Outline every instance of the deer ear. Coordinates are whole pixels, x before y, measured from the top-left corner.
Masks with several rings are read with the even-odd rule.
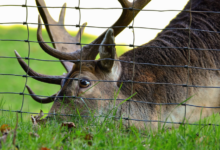
[[[116,52],[114,38],[114,34],[113,29],[110,28],[106,33],[104,38],[101,43],[101,46],[99,47],[100,61],[101,68],[102,68],[110,73],[108,75],[112,80],[116,81],[120,78],[121,72],[121,65],[120,61],[113,61],[118,58]],[[109,45],[110,43],[112,45]],[[106,45],[107,43],[108,45]]]
[[[101,67],[106,70],[111,71],[112,68],[114,64],[114,60],[110,60],[113,59],[115,59],[117,57],[116,54],[115,44],[114,40],[114,36],[113,29],[110,28],[106,33],[104,39],[103,39],[99,48],[99,52],[101,61],[100,60],[101,64]],[[111,44],[112,45],[107,45],[107,44]]]

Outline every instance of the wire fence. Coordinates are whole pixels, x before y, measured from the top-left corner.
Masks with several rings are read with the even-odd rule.
[[[212,31],[208,30],[196,29],[191,28],[192,18],[192,13],[200,13],[219,14],[219,11],[199,11],[191,10],[192,5],[192,1],[189,2],[190,8],[189,10],[153,10],[143,9],[139,11],[153,11],[162,12],[177,11],[189,13],[190,20],[188,28],[165,28],[163,29],[147,27],[140,27],[134,26],[135,18],[133,13],[133,20],[130,26],[114,26],[111,28],[128,28],[132,30],[133,36],[133,44],[117,44],[113,46],[126,46],[132,47],[133,55],[132,61],[125,61],[118,59],[99,59],[102,60],[112,60],[132,64],[133,66],[133,77],[129,80],[120,80],[116,81],[106,80],[91,80],[89,81],[102,82],[116,82],[131,83],[131,95],[134,93],[133,88],[134,84],[143,84],[164,85],[185,87],[187,90],[185,97],[188,98],[191,96],[188,91],[190,87],[199,88],[220,88],[220,86],[209,86],[193,85],[189,84],[189,69],[193,69],[215,71],[220,71],[220,69],[216,68],[207,68],[203,67],[191,66],[190,57],[192,50],[199,51],[220,51],[219,49],[194,48],[190,47],[191,43],[191,31],[197,31],[211,33],[220,33],[220,31]],[[139,45],[135,45],[135,29],[140,29],[163,30],[181,30],[188,31],[189,40],[188,42],[188,46],[184,47],[177,47],[155,46]],[[163,67],[172,68],[183,68],[187,70],[187,79],[185,84],[156,82],[142,82],[134,80],[135,73],[135,69],[136,65],[141,65]],[[136,48],[149,48],[172,49],[180,49],[188,52],[187,64],[183,65],[168,65],[149,63],[141,63],[135,61],[135,56]],[[30,40],[29,36],[30,24],[39,25],[41,24],[37,23],[32,23],[28,22],[28,14],[29,16],[28,8],[33,7],[41,7],[39,6],[33,6],[27,5],[27,0],[26,0],[24,5],[0,5],[0,7],[6,7],[10,6],[21,7],[26,7],[26,22],[12,22],[0,23],[1,24],[24,24],[27,28],[27,39],[25,40],[4,39],[0,39],[1,42],[8,41],[25,42],[28,46],[28,53],[27,57],[20,57],[28,61],[28,68],[29,70],[29,61],[31,60],[49,62],[68,62],[70,61],[74,63],[90,62],[95,60],[84,60],[80,59],[78,60],[50,60],[31,58],[30,55],[31,51],[30,43],[41,43],[38,41],[34,41]],[[8,111],[21,113],[34,114],[38,114],[34,112],[23,111],[24,100],[24,96],[27,95],[32,96],[32,94],[25,93],[25,89],[29,78],[51,78],[49,77],[44,77],[32,76],[28,75],[28,71],[27,69],[27,73],[23,75],[15,74],[0,73],[1,76],[16,76],[25,78],[24,89],[20,92],[8,92],[0,91],[0,95],[13,94],[18,95],[22,95],[22,102],[20,110],[13,110],[1,109],[1,111]],[[130,98],[127,102],[129,107],[128,113],[131,114],[131,102],[141,103],[145,104],[156,105],[174,105],[178,106],[179,105],[184,107],[184,120],[186,117],[187,108],[190,107],[204,108],[213,109],[220,108],[219,106],[205,106],[195,105],[188,103],[157,103],[145,101],[141,101]],[[74,7],[64,7],[67,9],[74,9],[79,11],[79,21],[77,25],[70,25],[66,24],[62,25],[52,24],[42,24],[40,25],[58,26],[74,26],[80,28],[81,26],[81,9],[100,9],[101,12],[104,9],[128,9],[132,11],[138,10],[140,9],[128,8],[84,8],[80,7],[80,0],[78,2],[78,6]],[[190,125],[199,125],[196,123],[186,123],[185,120],[181,122],[173,122],[157,120],[142,120],[138,119],[130,118],[130,115],[126,117],[121,118],[128,121],[128,126],[130,126],[130,121],[145,122],[156,122],[177,124]],[[80,45],[80,47],[87,45],[100,45],[102,44],[97,44],[81,43],[81,34],[80,36],[80,42],[75,43],[63,42],[43,42],[46,43],[54,43],[71,44]],[[112,100],[123,101],[126,99],[110,99],[90,98],[86,99],[92,101],[96,100],[101,101],[107,101]],[[0,55],[0,59],[17,59],[17,57],[1,56]],[[59,77],[61,79],[79,80],[81,78]],[[85,26],[88,28],[108,28],[110,27],[92,26]],[[52,113],[52,115],[71,116],[76,116],[69,114],[60,114]],[[70,98],[84,98],[79,96],[64,96]],[[46,8],[64,8],[62,7],[54,7],[46,6]],[[210,125],[219,126],[219,124],[213,124],[201,124],[204,125]],[[35,95],[33,96],[45,97],[49,97],[44,95]],[[51,96],[51,98],[61,97],[63,96]],[[112,46],[111,44],[106,44],[106,46]],[[106,117],[104,116],[93,116],[96,117]],[[80,116],[83,117],[91,117],[89,116]],[[82,58],[82,52],[80,57]],[[80,74],[81,72],[81,66],[80,68]],[[45,114],[50,114],[49,112]]]

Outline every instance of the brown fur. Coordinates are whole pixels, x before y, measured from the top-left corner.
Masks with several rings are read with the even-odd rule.
[[[195,49],[220,49],[220,43],[219,45],[220,38],[219,33],[197,31],[191,30],[190,33],[191,41],[189,46],[190,48],[190,60],[188,60],[189,50],[183,47],[188,47],[189,41],[189,31],[180,29],[168,29],[171,28],[189,28],[190,20],[190,14],[187,12],[181,12],[176,18],[172,20],[168,26],[153,40],[148,43],[143,45],[144,47],[135,48],[135,61],[139,63],[148,63],[164,65],[188,65],[189,61],[191,66],[206,68],[219,68],[219,52],[212,50],[192,50]],[[181,97],[183,102],[186,97],[186,88],[167,85],[158,85],[143,84],[134,86],[134,90],[138,93],[138,99],[145,100],[157,103],[181,102]],[[135,65],[135,72],[134,81],[151,82],[146,79],[148,78],[152,78],[152,73],[156,77],[155,82],[167,83],[186,84],[187,82],[187,73],[188,69],[184,68],[158,67],[147,65]],[[191,29],[196,29],[212,31],[220,31],[220,22],[218,18],[220,18],[220,14],[207,13],[192,13]],[[213,84],[207,79],[213,76],[218,76],[220,71],[212,71],[197,69],[189,69],[189,80],[188,84],[191,85],[210,86]],[[220,11],[220,3],[215,0],[192,0],[192,11]],[[132,76],[132,71],[133,65],[131,64],[122,63],[124,70],[120,80],[131,80]],[[121,60],[128,60],[128,58],[133,58],[133,51],[129,51],[120,57]],[[125,84],[122,90],[125,94],[130,92],[130,84]],[[194,87],[190,92],[187,97],[192,96],[197,91]],[[190,1],[186,6],[184,10],[190,10]],[[149,75],[144,75],[145,72],[150,72]],[[159,48],[161,47],[170,47],[168,48]],[[174,48],[176,47],[180,47],[180,49]]]
[[[196,67],[209,68],[220,68],[220,59],[219,51],[211,50],[197,50],[200,49],[220,49],[220,37],[219,33],[211,32],[206,32],[195,30],[177,29],[178,28],[187,28],[211,31],[220,31],[220,13],[191,12],[191,27],[190,24],[190,13],[183,11],[174,19],[170,23],[157,37],[148,43],[127,52],[120,57],[120,60],[127,61],[133,61],[133,55],[135,50],[135,62],[140,63],[149,63],[163,65],[176,65],[181,66],[188,65]],[[164,83],[183,84],[203,86],[219,86],[219,71],[213,71],[198,69],[175,67],[170,67],[146,65],[135,64],[134,77],[133,76],[133,64],[122,62],[120,81],[126,81],[131,80],[139,82],[149,82],[149,84],[139,83],[134,83],[132,88],[132,83],[124,82],[119,94],[118,98],[127,98],[134,93],[138,93],[132,99],[136,101],[159,103],[180,103],[189,97],[194,96],[186,103],[203,106],[219,106],[220,103],[219,98],[218,89],[212,89],[188,87],[188,92],[186,87],[170,84],[150,84],[153,83]],[[175,106],[171,105],[158,105],[134,102],[126,102],[118,109],[118,114],[134,119],[149,120],[164,120],[169,117],[168,121],[182,121],[184,116],[184,111],[185,107],[180,106],[179,108],[172,111]],[[88,98],[114,98],[114,93],[118,90],[122,82],[118,82],[116,87],[112,82],[101,82],[89,92],[84,94],[83,97]],[[108,75],[108,71],[103,70],[100,66],[100,61],[92,64],[86,63],[82,64],[82,68],[81,77],[86,77],[92,80],[112,80],[111,76]],[[191,0],[192,4],[192,11],[220,11],[220,4],[218,0]],[[93,110],[107,109],[107,105],[112,104],[110,101],[90,100],[85,101]],[[196,121],[200,116],[201,108],[187,107],[187,111],[186,118],[190,121]],[[77,81],[71,80],[67,88],[61,95],[78,95],[84,91],[75,92],[80,89],[72,88],[77,86]],[[203,109],[202,118],[220,110],[218,109]],[[146,122],[131,121],[136,127],[144,128],[147,124]],[[79,63],[76,68],[71,74],[75,77],[79,75]],[[190,10],[190,1],[184,9],[184,10]],[[151,127],[157,127],[157,123],[152,123]],[[51,110],[57,109],[55,101],[54,106]],[[186,47],[190,47],[188,50]]]

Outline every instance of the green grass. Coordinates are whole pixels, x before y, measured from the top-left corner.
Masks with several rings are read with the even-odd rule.
[[[42,126],[37,131],[33,129],[32,123],[30,120],[30,114],[23,114],[23,121],[19,113],[19,122],[17,132],[16,145],[22,150],[32,149],[35,150],[45,147],[55,150],[60,148],[67,149],[139,149],[152,149],[156,150],[167,149],[219,149],[220,131],[220,127],[211,125],[205,126],[201,124],[220,124],[219,114],[215,114],[207,118],[201,120],[197,122],[200,125],[182,125],[178,128],[166,129],[161,129],[157,131],[145,130],[139,130],[133,126],[127,129],[121,125],[121,121],[115,121],[106,117],[104,124],[98,123],[95,118],[91,117],[86,121],[77,117],[69,117],[68,121],[72,121],[76,124],[76,128],[71,129],[71,132],[64,128],[60,129],[61,123],[54,121]],[[14,50],[16,49],[22,57],[28,57],[28,44],[24,42],[12,41],[0,41],[0,56],[15,57]],[[0,92],[22,92],[25,84],[25,78],[18,76],[0,75]],[[31,60],[30,63],[31,68],[40,73],[51,75],[60,75],[66,71],[59,62],[47,62]],[[27,40],[27,29],[21,26],[6,27],[0,26],[0,39]],[[16,59],[6,58],[0,58],[0,74],[14,74],[23,75],[25,74]],[[5,109],[16,110],[20,109],[23,96],[15,94],[0,94],[0,108]],[[58,91],[60,87],[59,86],[43,83],[30,78],[28,78],[27,84],[39,95],[51,95]],[[44,112],[48,112],[52,104],[43,105],[36,102],[29,96],[24,96],[24,106],[23,111],[38,112],[41,108]],[[41,49],[37,43],[30,43],[30,58],[52,60],[56,60],[56,59],[46,54]],[[12,128],[14,128],[16,123],[16,114],[13,112],[8,112],[0,111],[0,125],[7,124]],[[13,136],[8,136],[6,142],[2,144],[2,149],[7,150],[11,148]],[[82,43],[90,43],[95,37],[90,35],[84,34]],[[36,29],[30,29],[30,41],[36,41]],[[126,51],[128,47],[117,47],[117,51],[119,55]],[[30,131],[39,134],[40,138],[33,137],[29,135]],[[44,29],[43,34],[45,41],[50,41]],[[86,135],[92,135],[93,138],[89,141],[85,139]],[[73,35],[76,33],[72,32],[70,33]],[[26,89],[24,93],[28,93]]]
[[[194,149],[198,150],[215,149],[219,149],[220,131],[220,127],[216,126],[204,126],[201,124],[214,123],[219,123],[219,114],[215,114],[203,120],[199,121],[197,126],[188,125],[182,126],[176,129],[175,128],[164,130],[155,131],[145,130],[139,130],[134,127],[130,127],[128,130],[121,125],[120,121],[115,121],[111,119],[106,119],[102,126],[96,122],[94,118],[87,119],[87,122],[79,118],[69,118],[69,121],[73,121],[77,127],[69,130],[65,127],[61,128],[61,124],[56,121],[53,121],[37,129],[33,127],[31,121],[27,122],[27,121],[21,123],[19,115],[19,122],[17,132],[16,145],[22,150],[31,149],[36,150],[42,147],[46,147],[55,150],[61,148],[61,147],[66,150],[73,149],[135,149],[140,150],[151,149],[155,150],[168,149],[166,150],[175,149]],[[2,112],[0,120],[0,124],[7,124],[14,129],[16,121],[15,113],[6,112]],[[2,143],[2,150],[8,150],[12,144],[13,134],[7,138],[6,143]],[[30,136],[29,133],[31,132],[36,133],[40,136],[39,138]],[[92,136],[91,140],[86,140],[86,136]]]
[[[0,75],[0,82],[1,80],[0,88],[0,92],[14,92],[18,93],[23,92],[25,84],[26,79],[20,76]],[[15,50],[23,57],[28,57],[28,43],[24,42],[16,41],[0,41],[0,56],[15,57],[14,50]],[[30,60],[30,67],[36,71],[36,72],[45,74],[50,75],[61,75],[66,72],[60,62],[46,62],[42,61]],[[12,26],[8,27],[4,26],[0,26],[0,40],[26,40],[28,37],[27,27],[23,26]],[[56,85],[49,84],[37,81],[31,78],[28,78],[27,85],[29,85],[37,95],[44,95],[49,96],[55,93],[59,90],[60,86]],[[25,75],[25,73],[17,61],[17,59],[11,58],[0,58],[0,65],[1,63],[0,72],[2,74],[10,74]],[[0,101],[2,98],[5,102],[4,109],[18,110],[21,106],[23,97],[22,95],[14,94],[0,94]],[[29,96],[24,96],[24,107],[23,111],[39,112],[37,111],[41,108],[44,112],[48,112],[52,104],[45,104],[43,105],[36,102]],[[30,58],[50,60],[58,60],[55,58],[50,56],[43,51],[40,47],[38,43],[32,42],[30,44]],[[87,34],[83,34],[82,39],[82,43],[90,43],[97,37]],[[30,28],[29,37],[29,41],[37,41],[36,36],[36,28]],[[120,55],[125,52],[129,48],[120,46],[121,47],[116,47],[118,55]],[[48,36],[45,30],[43,30],[43,36],[45,41],[50,41]],[[77,32],[70,32],[71,35],[75,35]],[[24,94],[29,92],[25,89]]]

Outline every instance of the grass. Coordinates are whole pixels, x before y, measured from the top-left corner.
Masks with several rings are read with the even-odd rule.
[[[98,123],[97,118],[92,117],[86,120],[79,117],[69,117],[68,121],[76,123],[76,128],[72,128],[69,130],[65,128],[60,128],[62,124],[57,121],[53,121],[41,127],[37,130],[33,128],[33,124],[30,120],[30,114],[23,114],[23,121],[19,114],[19,118],[16,141],[16,145],[21,149],[38,149],[45,147],[52,149],[106,149],[152,149],[156,150],[163,149],[219,149],[220,131],[220,127],[211,125],[205,126],[201,124],[220,124],[219,114],[214,114],[209,117],[196,122],[199,125],[182,125],[178,128],[167,129],[163,128],[156,131],[146,130],[140,130],[134,127],[126,128],[121,125],[121,120],[116,121],[106,117],[103,124]],[[25,83],[25,78],[18,76],[4,75],[0,75],[0,92],[15,92],[19,93],[23,91]],[[15,57],[14,52],[15,48],[23,58],[28,56],[28,45],[26,42],[14,41],[0,41],[0,56]],[[66,71],[59,62],[47,62],[31,60],[30,63],[31,68],[40,73],[51,75],[59,75]],[[26,28],[19,26],[8,27],[0,26],[0,39],[23,40],[27,39],[27,32]],[[14,74],[23,75],[25,74],[16,59],[6,58],[0,58],[0,74]],[[20,109],[23,96],[16,94],[0,94],[0,108],[5,109],[16,110]],[[39,95],[51,95],[59,90],[59,86],[52,85],[40,82],[30,78],[28,78],[27,84]],[[44,112],[48,112],[51,107],[51,104],[43,105],[36,102],[29,96],[24,96],[24,106],[23,111],[39,112],[41,108]],[[42,51],[37,43],[30,43],[30,57],[33,58],[51,60],[57,60]],[[16,122],[16,114],[13,112],[8,112],[0,111],[0,125],[7,124],[13,129],[14,129]],[[2,149],[5,150],[11,149],[13,136],[8,136],[6,142],[2,144]],[[96,37],[85,34],[83,38],[83,43],[89,43]],[[30,41],[36,41],[36,29],[30,29]],[[121,54],[128,49],[125,47],[117,47],[117,51]],[[43,34],[45,41],[50,41],[44,29]],[[37,133],[39,137],[33,137],[29,135],[30,132]],[[73,35],[76,33],[72,32],[70,33]],[[25,88],[25,93],[28,93]]]
[[[219,123],[219,114],[215,114],[203,120],[199,121],[197,126],[188,125],[182,126],[176,129],[175,128],[171,129],[155,131],[145,130],[139,130],[134,127],[130,127],[129,130],[125,128],[121,125],[121,121],[115,121],[111,119],[106,119],[103,126],[96,122],[94,118],[87,119],[87,122],[79,118],[69,118],[69,121],[75,122],[76,128],[72,128],[68,129],[64,127],[61,128],[61,123],[54,121],[47,124],[38,128],[33,128],[33,125],[31,121],[27,122],[21,122],[19,117],[17,133],[16,144],[20,149],[39,149],[43,147],[56,150],[62,148],[66,150],[71,149],[136,149],[140,150],[145,149],[152,149],[156,150],[165,149],[199,149],[197,150],[206,149],[219,149],[220,127],[216,126],[204,126],[201,124],[214,123]],[[15,127],[16,120],[15,113],[9,112],[2,112],[0,120],[0,124],[7,124],[13,128]],[[11,147],[13,138],[13,134],[7,138],[6,142],[2,144],[2,149],[7,150]],[[31,132],[36,133],[40,136],[39,137],[35,137],[28,134]]]

